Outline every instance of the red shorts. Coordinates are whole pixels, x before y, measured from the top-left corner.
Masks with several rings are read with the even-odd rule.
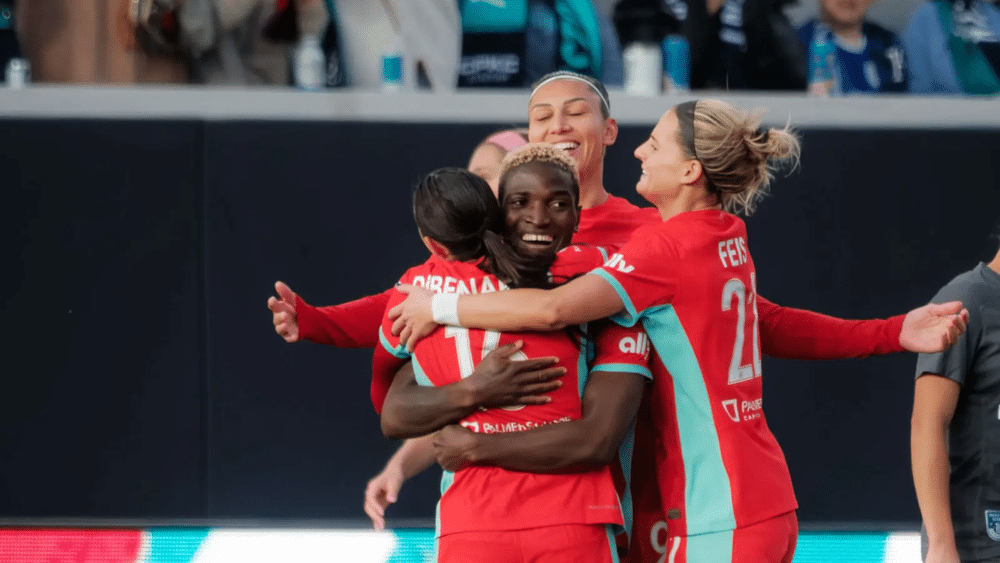
[[[668,537],[664,556],[659,561],[663,563],[791,563],[797,542],[798,530],[796,512],[792,511],[768,520],[735,530],[697,535]]]
[[[582,561],[597,563],[618,563],[614,536],[607,526],[599,524],[572,524],[557,526],[548,526],[523,530],[468,532],[447,534],[438,539],[438,563],[578,563]]]

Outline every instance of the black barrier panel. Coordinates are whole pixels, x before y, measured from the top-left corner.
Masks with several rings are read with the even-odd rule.
[[[408,188],[433,167],[464,165],[475,142],[499,126],[325,122],[241,122],[225,123],[0,121],[0,162],[11,219],[4,223],[7,259],[21,269],[5,279],[4,350],[18,372],[8,378],[0,415],[0,501],[4,515],[363,519],[362,489],[398,445],[381,437],[368,397],[371,352],[283,342],[273,331],[265,302],[279,278],[317,306],[341,302],[390,287],[404,270],[427,257],[412,224]],[[761,294],[778,303],[851,318],[890,316],[927,301],[940,286],[994,251],[987,238],[1000,209],[992,163],[997,161],[998,133],[969,131],[855,131],[805,130],[801,171],[779,179],[747,226]],[[915,522],[919,518],[910,478],[908,450],[914,355],[900,354],[884,358],[815,362],[765,358],[765,411],[789,462],[805,524]],[[608,153],[605,184],[617,194],[639,202],[633,190],[640,168],[631,153],[648,135],[651,126],[625,127]],[[405,518],[433,519],[437,472],[429,472],[405,486],[399,504],[389,509],[390,523]]]
[[[369,399],[371,350],[338,350],[309,343],[287,344],[274,333],[265,303],[279,278],[313,305],[329,305],[389,289],[407,268],[421,263],[428,255],[418,236],[412,218],[410,191],[424,173],[441,166],[464,167],[475,144],[495,127],[479,125],[402,125],[331,122],[323,123],[213,123],[208,125],[208,298],[211,425],[209,467],[211,478],[210,517],[363,518],[362,495],[367,480],[378,472],[399,443],[383,438]],[[439,488],[433,471],[408,487],[393,516],[432,518]]]
[[[803,135],[801,171],[776,182],[772,194],[748,222],[749,246],[755,259],[760,294],[786,306],[800,307],[848,318],[887,317],[926,303],[948,280],[996,254],[997,242],[988,238],[1000,214],[1000,194],[992,164],[1000,157],[997,132],[917,131],[805,131]],[[916,354],[904,353],[878,358],[821,363],[765,359],[765,410],[770,425],[785,452],[800,505],[799,516],[803,522],[920,522],[910,470],[909,433]]]
[[[0,121],[0,165],[4,201],[4,258],[2,332],[4,387],[0,399],[0,515],[14,517],[171,517],[201,515],[203,498],[200,318],[199,307],[199,230],[201,166],[201,124],[195,122],[19,121]]]

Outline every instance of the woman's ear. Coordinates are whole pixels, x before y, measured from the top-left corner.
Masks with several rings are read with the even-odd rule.
[[[605,125],[605,129],[602,141],[605,146],[610,146],[614,144],[617,139],[619,128],[617,121],[613,118],[607,118]]]
[[[702,163],[696,159],[691,159],[687,161],[683,177],[683,184],[694,184],[704,177],[704,172]]]

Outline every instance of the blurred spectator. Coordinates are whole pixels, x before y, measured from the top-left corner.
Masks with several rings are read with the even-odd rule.
[[[932,0],[922,5],[911,19],[904,38],[909,63],[910,91],[916,93],[932,93],[996,94],[1000,91],[1000,46],[1000,11],[995,3],[982,0]]]
[[[132,0],[21,0],[17,6],[19,40],[24,53],[32,65],[32,80],[38,82],[113,83],[158,83],[187,81],[187,64],[175,54],[144,48],[131,15]]]
[[[817,33],[829,34],[835,47],[838,65],[839,91],[843,93],[905,92],[907,87],[903,49],[899,39],[893,32],[865,20],[868,9],[875,0],[820,0],[821,18],[809,21],[798,30],[800,40],[807,49]]]
[[[759,90],[806,90],[806,51],[798,39],[794,28],[782,9],[796,0],[656,0],[621,0],[616,7],[616,16],[624,11],[626,6],[662,6],[689,41],[691,58],[690,83],[692,89]],[[629,32],[619,28],[619,33],[624,36]]]
[[[404,64],[403,79],[405,88],[412,89],[418,86],[447,91],[456,88],[461,45],[461,29],[458,2],[454,0],[334,0],[337,16],[339,20],[348,86],[363,89],[379,89],[382,84],[382,56],[384,48],[395,43],[400,48]]]
[[[192,79],[198,83],[218,85],[286,85],[291,83],[290,63],[293,49],[303,36],[322,37],[327,26],[328,16],[324,0],[137,0],[140,5],[152,4],[161,6],[168,10],[175,9],[179,44],[191,61]]]
[[[550,72],[557,70],[570,70],[597,78],[609,85],[620,85],[622,81],[621,47],[607,11],[596,9],[591,0],[507,0],[501,3],[470,0],[461,0],[462,54],[458,86],[481,87],[526,87]]]
[[[4,1],[0,0],[0,81],[4,80],[2,74],[7,67],[9,61],[13,58],[18,58],[22,56],[18,40],[16,28],[15,8],[13,0]]]
[[[785,6],[796,0],[708,0],[707,5],[710,21],[710,32],[718,31],[719,54],[713,70],[708,73],[707,87],[731,90],[793,90],[804,91],[807,83],[806,70],[806,50],[799,41],[794,28],[783,10]],[[709,59],[705,63],[712,65],[713,61]]]

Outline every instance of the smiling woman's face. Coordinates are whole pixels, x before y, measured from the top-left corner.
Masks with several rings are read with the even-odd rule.
[[[573,79],[563,79],[550,82],[537,89],[529,103],[529,141],[550,143],[564,150],[576,161],[582,183],[602,167],[605,147],[613,143],[617,131],[602,114],[600,98],[586,83]]]
[[[506,219],[508,241],[518,253],[527,256],[534,256],[554,253],[569,245],[579,220],[579,214],[572,184],[572,176],[566,171],[552,164],[543,162],[530,162],[511,169],[507,174],[504,190],[504,198],[501,203]]]

